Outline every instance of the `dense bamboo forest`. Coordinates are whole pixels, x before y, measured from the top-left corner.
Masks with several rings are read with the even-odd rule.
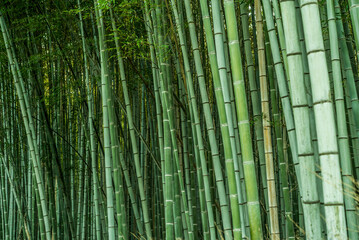
[[[268,239],[359,240],[359,20],[359,0],[45,0],[2,0],[0,7],[0,240],[24,239],[57,240],[114,239],[257,240]]]

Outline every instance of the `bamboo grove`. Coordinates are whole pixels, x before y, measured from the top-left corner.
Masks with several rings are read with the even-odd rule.
[[[359,78],[358,74],[359,48],[359,0],[146,0],[41,0],[5,0],[0,5],[0,239],[39,239],[44,240],[81,239],[183,239],[187,240],[240,239],[306,239],[359,240],[358,188],[359,178]]]

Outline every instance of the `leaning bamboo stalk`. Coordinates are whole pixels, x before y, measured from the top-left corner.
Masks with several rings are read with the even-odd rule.
[[[28,119],[32,117],[28,115],[26,109],[24,98],[24,94],[21,87],[15,67],[15,63],[14,62],[15,56],[13,56],[10,46],[8,37],[6,33],[6,27],[4,18],[1,11],[0,14],[0,22],[3,36],[6,48],[9,61],[11,66],[11,70],[14,78],[15,84],[16,89],[20,104],[21,110],[22,115],[25,127],[32,160],[34,167],[35,174],[38,187],[39,195],[39,200],[41,203],[41,209],[43,214],[45,226],[46,239],[51,240],[51,230],[50,223],[48,215],[48,210],[43,183],[43,179],[42,174],[40,171],[39,160],[35,152],[37,148],[36,143],[33,142],[33,140],[30,128],[34,129],[33,124],[31,127]]]

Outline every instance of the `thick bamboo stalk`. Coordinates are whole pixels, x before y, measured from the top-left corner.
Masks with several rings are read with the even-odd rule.
[[[291,86],[292,102],[294,110],[294,115],[297,131],[297,142],[302,144],[298,144],[298,152],[300,164],[302,187],[302,194],[304,215],[312,217],[305,218],[306,234],[309,239],[320,237],[321,231],[319,206],[318,202],[319,198],[315,183],[317,180],[315,173],[315,165],[310,130],[308,127],[310,125],[309,112],[304,79],[304,73],[298,34],[296,27],[296,20],[295,5],[294,1],[289,1],[287,2],[281,1],[282,12],[287,48],[288,57],[289,73],[291,80]]]
[[[338,135],[338,144],[340,156],[340,163],[342,171],[343,187],[343,191],[346,215],[347,227],[348,235],[349,239],[358,239],[358,232],[355,231],[357,224],[357,218],[355,215],[355,198],[356,198],[353,173],[350,154],[348,133],[347,126],[347,120],[345,110],[345,103],[340,60],[338,39],[338,35],[337,31],[334,0],[329,0],[327,3],[327,8],[331,56],[331,61],[333,73],[334,89],[335,97],[336,115]]]
[[[344,210],[343,190],[341,180],[338,149],[337,143],[335,123],[333,104],[330,97],[330,88],[328,71],[324,49],[323,38],[321,32],[318,4],[316,0],[300,0],[305,39],[311,83],[316,126],[318,141],[318,146],[323,182],[323,188],[324,206],[326,217],[334,220],[326,222],[328,238],[334,238],[338,237],[342,239],[347,239],[345,215]]]

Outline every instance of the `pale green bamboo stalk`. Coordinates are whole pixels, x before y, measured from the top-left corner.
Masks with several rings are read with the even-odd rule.
[[[345,30],[343,25],[340,8],[338,1],[335,1],[335,7],[336,19],[337,31],[339,40],[341,57],[341,62],[343,70],[343,75],[346,80],[344,85],[347,98],[351,103],[347,102],[348,115],[349,121],[350,132],[350,136],[352,144],[354,164],[356,176],[358,176],[359,172],[359,158],[358,151],[359,147],[358,134],[358,130],[359,110],[358,103],[359,103],[356,89],[355,88],[355,81],[354,70],[351,63],[349,51],[349,46],[346,41],[346,38],[344,34]]]
[[[106,195],[107,207],[107,214],[108,222],[107,226],[108,232],[108,238],[111,240],[115,240],[115,226],[114,207],[113,198],[112,173],[111,150],[110,134],[109,123],[109,108],[108,101],[111,95],[109,83],[108,62],[106,49],[105,42],[105,34],[102,11],[100,7],[99,1],[98,0],[94,2],[95,4],[95,8],[97,20],[98,24],[97,23],[99,38],[100,53],[101,63],[101,88],[102,110],[104,141],[104,150],[105,172]]]
[[[318,5],[317,0],[301,0],[300,2],[307,52],[313,99],[316,127],[318,139],[318,146],[323,182],[323,193],[325,214],[327,219],[332,219],[332,221],[326,221],[328,239],[334,238],[347,239],[345,215],[344,210],[343,190],[342,188],[338,149],[336,135],[334,113],[333,105],[330,99],[330,88],[328,72],[324,49],[323,39],[321,29]]]
[[[334,0],[327,0],[327,11],[329,31],[330,43],[331,56],[333,75],[335,99],[337,127],[338,131],[338,140],[343,183],[343,191],[346,214],[347,228],[349,239],[358,239],[359,236],[357,231],[354,230],[357,228],[357,217],[355,214],[355,198],[356,198],[353,173],[350,154],[347,123],[343,85],[342,82],[342,77],[339,52],[338,37],[334,4]]]
[[[315,173],[315,164],[313,154],[313,149],[309,125],[310,125],[308,102],[307,103],[306,89],[304,83],[304,76],[300,45],[297,29],[295,7],[294,1],[281,1],[282,13],[287,49],[288,57],[289,73],[291,80],[291,95],[295,120],[297,131],[297,142],[302,144],[298,144],[298,151],[300,164],[302,187],[302,194],[305,225],[307,238],[310,239],[321,238],[321,233],[319,205],[318,204],[319,198],[315,182],[317,181]]]
[[[285,71],[288,82],[290,82],[290,78],[289,73],[287,55],[287,51],[286,47],[285,38],[283,27],[282,17],[281,15],[280,8],[278,2],[278,0],[272,0],[272,4],[274,13],[277,30],[278,40],[279,38],[279,43],[281,50],[283,61]]]

